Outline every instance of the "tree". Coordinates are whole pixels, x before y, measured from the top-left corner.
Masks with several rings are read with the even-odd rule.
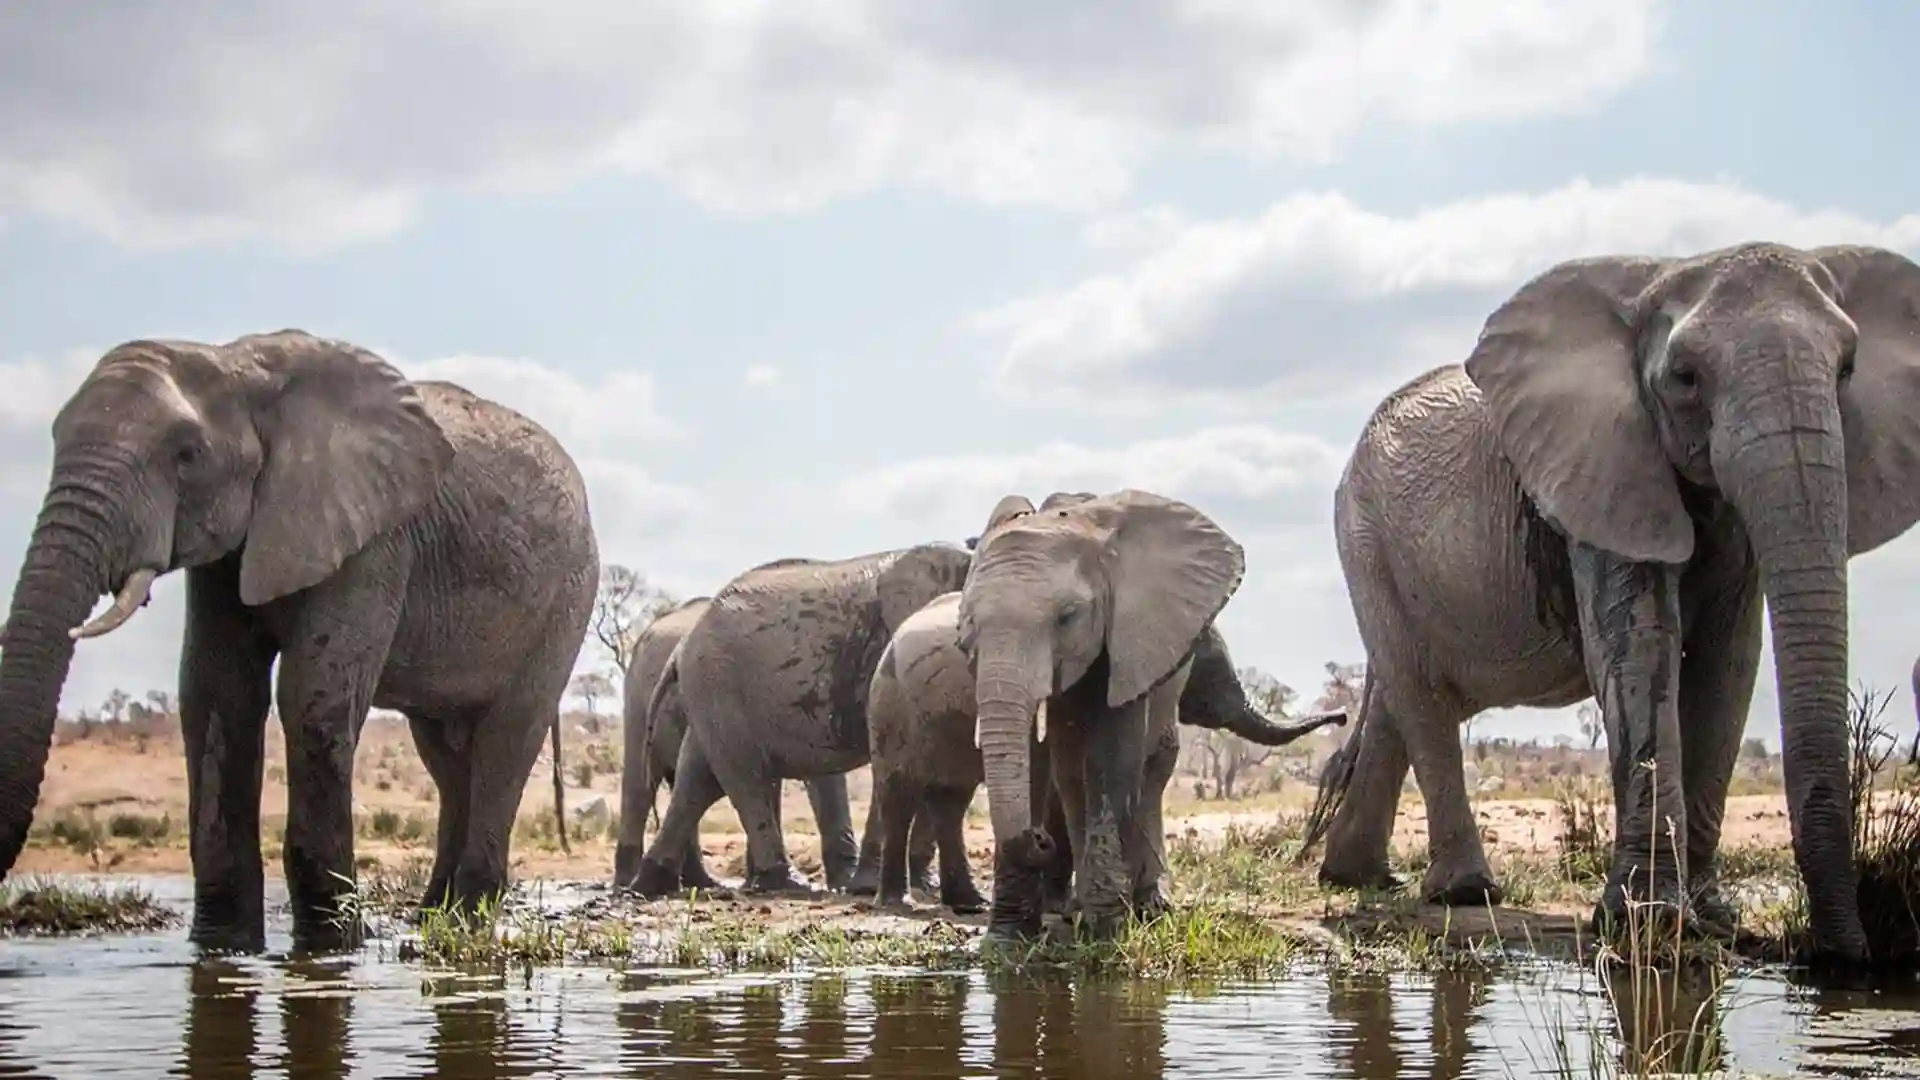
[[[125,718],[127,706],[132,700],[131,696],[124,691],[116,687],[110,693],[102,706],[102,711],[108,721],[116,723],[122,722]]]
[[[1264,763],[1274,754],[1276,748],[1258,746],[1224,729],[1194,729],[1190,744],[1205,761],[1205,776],[1212,781],[1216,797],[1224,800],[1234,798],[1238,782],[1247,771]],[[1270,719],[1283,721],[1289,718],[1289,711],[1297,696],[1294,690],[1258,668],[1248,667],[1239,670],[1238,675],[1251,705]]]
[[[1330,661],[1324,664],[1328,676],[1321,693],[1314,705],[1316,711],[1325,712],[1344,709],[1350,718],[1357,720],[1361,708],[1366,665],[1362,663],[1346,664]],[[1352,731],[1351,723],[1346,730]]]
[[[679,601],[668,592],[649,584],[644,574],[619,564],[608,564],[603,569],[590,624],[592,635],[612,658],[618,670],[624,673],[631,658],[635,638],[640,630],[660,615],[678,606]]]
[[[1589,749],[1597,748],[1605,734],[1604,717],[1594,701],[1589,700],[1582,703],[1577,711],[1577,716],[1580,732],[1587,740]]]
[[[611,698],[617,689],[610,673],[602,672],[584,672],[574,676],[571,683],[572,693],[583,700],[588,716],[588,728],[590,733],[598,733],[600,716],[597,703],[603,698]]]

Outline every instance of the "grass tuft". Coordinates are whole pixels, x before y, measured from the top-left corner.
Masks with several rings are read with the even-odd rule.
[[[39,936],[156,931],[170,927],[180,921],[176,912],[155,902],[148,892],[135,886],[79,884],[37,879],[0,886],[0,931],[10,934]]]

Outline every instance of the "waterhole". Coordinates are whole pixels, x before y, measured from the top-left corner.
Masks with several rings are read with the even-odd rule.
[[[283,920],[262,957],[200,958],[179,929],[158,934],[0,942],[0,1077],[500,1077],[1081,1078],[1432,1078],[1639,1075],[1622,1026],[1687,1068],[1752,1076],[1920,1076],[1920,991],[1912,982],[1838,987],[1802,984],[1777,972],[1746,975],[1698,999],[1681,987],[1633,989],[1573,968],[1425,975],[1319,972],[1268,983],[1178,987],[1148,982],[869,968],[753,974],[575,964],[502,973],[438,971],[368,953],[321,961],[289,959]],[[186,909],[190,887],[183,877],[147,879],[157,896]],[[1651,1003],[1623,1021],[1615,1002]]]

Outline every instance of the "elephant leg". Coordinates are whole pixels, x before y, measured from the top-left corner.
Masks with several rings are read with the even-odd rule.
[[[875,784],[873,811],[879,815],[882,841],[878,903],[884,906],[905,905],[909,887],[907,864],[910,830],[925,799],[925,787],[895,772]]]
[[[645,897],[656,898],[672,894],[680,890],[684,856],[690,846],[697,851],[699,825],[702,817],[726,794],[695,738],[688,737],[682,741],[667,809],[652,843],[643,854],[635,873],[627,887]]]
[[[449,902],[456,910],[473,911],[485,902],[501,897],[509,887],[510,840],[525,787],[541,752],[544,736],[550,731],[556,717],[559,690],[536,684],[495,701],[470,734],[469,771],[465,787],[468,798],[467,827],[451,882]]]
[[[748,894],[777,895],[812,895],[817,891],[805,880],[795,875],[786,851],[780,820],[781,784],[778,777],[769,775],[765,762],[757,757],[704,755],[707,762],[736,811],[746,838],[747,877],[743,887]],[[685,747],[700,744],[691,731],[683,744],[682,771],[686,764]]]
[[[186,628],[180,663],[180,714],[187,769],[189,834],[195,898],[190,941],[206,949],[255,952],[265,949],[264,882],[259,832],[265,729],[272,698],[271,670],[276,650],[238,601],[235,566],[232,561],[188,572]]]
[[[1503,902],[1503,893],[1490,868],[1465,785],[1460,726],[1470,713],[1431,690],[1423,692],[1411,703],[1403,702],[1390,685],[1381,699],[1386,706],[1381,719],[1397,726],[1408,749],[1415,776],[1425,799],[1429,833],[1429,867],[1422,886],[1422,897],[1426,902],[1454,906],[1493,906]]]
[[[1177,730],[1169,723],[1158,737],[1145,762],[1140,785],[1139,800],[1132,823],[1128,856],[1133,883],[1132,907],[1141,918],[1156,917],[1169,909],[1170,903],[1164,884],[1166,865],[1163,805],[1165,789],[1176,770],[1179,746]]]
[[[1571,544],[1571,562],[1589,679],[1606,725],[1616,810],[1614,859],[1595,919],[1599,922],[1625,915],[1630,900],[1661,899],[1680,905],[1686,880],[1685,847],[1691,839],[1683,780],[1678,704],[1683,663],[1680,573],[1672,567],[1626,561],[1580,543]]]
[[[930,794],[918,809],[909,830],[907,862],[909,887],[930,892],[939,886],[932,869],[938,843],[938,831]]]
[[[1084,786],[1084,849],[1078,860],[1077,881],[1081,910],[1095,939],[1111,939],[1125,923],[1131,904],[1133,879],[1126,854],[1126,842],[1138,808],[1141,778],[1145,767],[1148,701],[1144,698],[1119,708],[1093,709],[1095,720],[1083,734],[1082,753],[1078,755]]]
[[[854,873],[846,888],[850,895],[866,896],[877,894],[879,880],[881,843],[881,827],[878,792],[880,781],[880,770],[876,767],[873,771],[874,793],[870,800],[859,844],[858,858]]]
[[[1359,740],[1350,788],[1329,824],[1323,861],[1317,877],[1321,884],[1338,888],[1398,890],[1402,883],[1390,873],[1390,844],[1402,791],[1411,762],[1400,726],[1387,711],[1382,680],[1376,679],[1369,684],[1368,699],[1361,705],[1365,721],[1349,737]]]
[[[939,891],[942,903],[957,914],[974,914],[986,910],[986,901],[974,883],[965,843],[965,817],[975,795],[975,786],[937,786],[928,791],[915,825],[923,818],[932,820],[930,831],[936,837],[940,866]]]
[[[424,908],[438,908],[446,905],[467,832],[469,799],[468,784],[469,769],[465,743],[456,748],[448,737],[449,725],[433,718],[409,713],[408,720],[416,747],[439,794],[439,807],[435,858],[430,878],[421,902]]]
[[[1681,661],[1679,701],[1682,777],[1686,810],[1686,843],[1687,893],[1695,917],[1723,934],[1731,934],[1738,924],[1738,913],[1722,892],[1716,861],[1727,796],[1745,728],[1759,665],[1764,604],[1756,581],[1749,575],[1723,571],[1710,577],[1698,602],[1686,606],[1697,615],[1686,624],[1686,647]]]
[[[1050,786],[1040,794],[1038,805],[1048,806],[1048,831],[1050,835],[1057,824],[1064,830],[1066,844],[1056,843],[1056,860],[1052,865],[1050,886],[1065,878],[1064,900],[1054,909],[1065,917],[1084,909],[1083,886],[1088,879],[1083,860],[1088,849],[1086,834],[1086,806],[1087,788],[1082,763],[1085,756],[1086,734],[1080,725],[1052,724],[1048,734]]]
[[[342,901],[357,888],[352,807],[353,766],[357,743],[398,619],[398,608],[368,598],[362,604],[346,603],[331,609],[349,617],[304,618],[301,632],[281,658],[276,701],[285,732],[289,807],[283,859],[293,916],[295,948],[317,952],[356,947],[364,930]]]
[[[834,890],[845,890],[851,881],[858,863],[858,849],[852,828],[850,804],[845,773],[806,780],[805,784],[820,839],[822,868],[828,887]]]

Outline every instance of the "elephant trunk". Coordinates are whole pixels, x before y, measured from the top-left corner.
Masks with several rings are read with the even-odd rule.
[[[8,618],[4,652],[0,654],[0,878],[11,869],[25,843],[39,795],[61,694],[77,641],[71,633],[84,622],[98,597],[108,589],[118,556],[115,534],[120,515],[104,484],[87,469],[56,467],[17,581]]]
[[[1225,642],[1216,628],[1210,624],[1191,654],[1190,674],[1179,703],[1179,722],[1206,729],[1223,729],[1258,746],[1282,747],[1329,724],[1345,725],[1347,718],[1345,711],[1321,712],[1293,722],[1274,721],[1260,711],[1249,700]]]
[[[1050,665],[1017,661],[1012,647],[989,645],[978,653],[976,688],[978,737],[996,846],[993,925],[1028,932],[1038,930],[1042,882],[1040,873],[1052,855],[1053,842],[1044,829],[1034,827],[1029,736],[1051,684]]]
[[[1813,346],[1793,341],[1744,351],[1752,358],[1740,366],[1763,383],[1745,398],[1742,422],[1715,426],[1730,432],[1713,447],[1722,487],[1746,524],[1769,613],[1781,718],[1785,780],[1796,860],[1806,888],[1814,950],[1825,957],[1854,962],[1866,960],[1868,949],[1857,904],[1858,880],[1853,851],[1853,809],[1849,792],[1847,500],[1843,438],[1830,365],[1798,354]]]

